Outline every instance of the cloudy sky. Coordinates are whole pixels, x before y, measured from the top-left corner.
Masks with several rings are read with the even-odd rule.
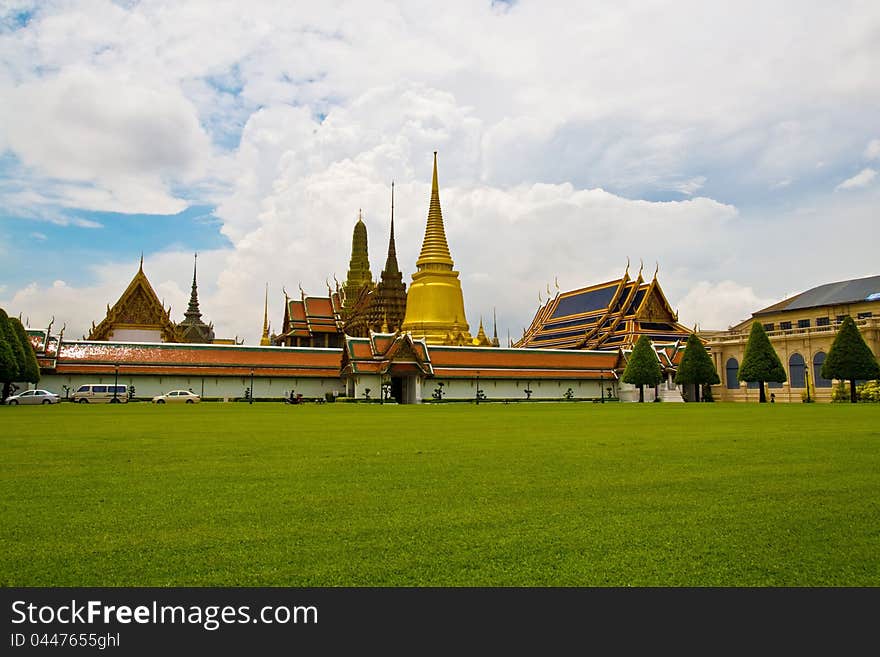
[[[447,232],[473,330],[496,309],[499,337],[519,336],[546,294],[618,278],[629,261],[658,276],[682,323],[722,329],[768,304],[821,283],[878,274],[880,228],[880,3],[874,2],[488,2],[318,2],[208,1],[0,1],[0,306],[36,326],[67,323],[67,337],[80,337],[116,301],[136,271],[141,251],[147,276],[179,322],[187,305],[194,252],[198,251],[201,310],[220,336],[259,340],[264,290],[268,282],[272,328],[281,328],[283,289],[326,295],[327,281],[344,280],[359,208],[367,225],[374,276],[385,262],[392,184],[395,180],[395,223],[399,263],[408,283],[418,255],[428,208],[433,150],[438,152],[441,199]]]

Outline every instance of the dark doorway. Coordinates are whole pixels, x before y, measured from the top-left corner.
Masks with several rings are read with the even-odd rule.
[[[391,377],[391,397],[398,403],[404,403],[403,394],[403,387],[404,379],[401,377]]]

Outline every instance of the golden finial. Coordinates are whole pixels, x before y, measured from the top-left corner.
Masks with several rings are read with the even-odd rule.
[[[558,283],[558,277],[555,277],[554,279],[555,287],[558,293],[560,291],[560,287]]]
[[[540,289],[538,293],[539,305],[543,305],[543,300],[541,294],[541,292]]]
[[[656,279],[657,276],[659,271],[659,262],[657,261],[655,261],[655,270],[653,278]]]
[[[143,270],[143,251],[141,251],[140,258],[139,267],[139,271],[142,272]]]
[[[300,281],[298,284],[299,290],[301,294],[301,297],[304,301],[305,297],[305,294]]]
[[[643,262],[640,258],[640,267],[639,271],[637,275],[637,278],[641,277],[641,276],[643,269]]]
[[[439,191],[437,161],[437,152],[434,150],[434,159],[432,179],[432,186],[427,225],[422,247],[419,258],[416,264],[419,269],[427,265],[442,265],[442,268],[451,270],[454,265],[448,246],[443,221],[439,197]]]
[[[624,278],[627,278],[628,276],[629,269],[630,265],[630,259],[628,255],[627,257],[627,262],[624,275]]]
[[[287,292],[286,291],[286,287],[284,286],[282,286],[282,291],[285,298],[285,301],[286,303],[289,298],[289,296]]]

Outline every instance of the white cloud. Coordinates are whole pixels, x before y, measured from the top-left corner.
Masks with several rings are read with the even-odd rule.
[[[497,306],[500,332],[529,323],[539,292],[557,275],[563,290],[618,277],[626,260],[660,263],[662,282],[669,298],[687,299],[699,280],[731,302],[693,320],[706,325],[737,320],[742,306],[786,288],[799,289],[798,268],[778,267],[779,252],[823,253],[822,276],[841,276],[870,238],[855,244],[827,232],[827,216],[851,233],[875,235],[873,187],[864,194],[831,194],[840,174],[866,142],[865,159],[878,158],[875,111],[880,95],[874,63],[880,59],[880,6],[860,4],[857,11],[821,3],[800,3],[795,23],[786,4],[740,3],[734,8],[695,1],[652,5],[603,2],[559,5],[522,1],[501,12],[485,3],[450,0],[440,13],[432,3],[253,3],[244,14],[239,2],[141,2],[123,6],[101,0],[73,0],[39,10],[27,28],[0,33],[0,143],[18,162],[5,168],[0,201],[17,216],[100,227],[68,209],[175,214],[190,202],[214,203],[232,248],[204,270],[203,311],[223,335],[237,333],[254,342],[262,325],[262,287],[268,280],[275,326],[280,323],[281,286],[323,294],[326,278],[344,278],[357,208],[364,208],[375,275],[384,261],[391,180],[395,180],[399,262],[409,281],[424,230],[432,150],[439,150],[441,195],[452,253],[460,270],[470,322]],[[75,299],[116,299],[127,283],[129,266],[114,265],[114,276],[96,270],[94,286],[52,292],[46,302],[65,304],[78,321],[100,320],[104,306],[82,308]],[[188,297],[188,256],[181,251],[148,258],[148,273],[176,308]],[[872,182],[873,167],[838,185],[841,190]],[[640,200],[677,197],[690,196],[684,203]],[[771,184],[776,205],[762,205]],[[21,303],[40,302],[22,291]],[[805,207],[821,209],[805,219]],[[741,288],[721,288],[721,279]]]
[[[863,168],[860,172],[837,185],[835,189],[855,189],[864,187],[868,185],[874,180],[877,175],[877,171],[871,168]]]
[[[33,239],[40,241],[45,241],[49,238],[43,233],[37,232],[32,232],[29,236]]]
[[[680,321],[695,324],[701,329],[713,330],[725,329],[750,317],[752,313],[782,299],[759,297],[750,286],[744,286],[730,280],[715,282],[701,281],[694,285],[678,303]]]
[[[164,85],[148,86],[76,66],[63,69],[57,76],[27,82],[10,89],[0,109],[0,117],[5,125],[7,145],[26,166],[48,178],[91,183],[91,186],[71,185],[55,187],[64,205],[87,209],[136,212],[173,213],[185,208],[187,204],[169,193],[166,178],[173,177],[183,180],[202,174],[209,151],[209,141],[199,124],[196,109],[177,89]]]

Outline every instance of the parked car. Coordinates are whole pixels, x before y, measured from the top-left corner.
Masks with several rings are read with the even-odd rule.
[[[71,397],[72,401],[79,403],[128,403],[128,396],[126,385],[103,384],[85,384],[78,387]]]
[[[191,404],[200,402],[200,396],[188,390],[175,390],[153,397],[152,402],[157,404],[172,403],[186,403]]]
[[[5,402],[7,405],[30,404],[51,404],[60,403],[61,399],[59,395],[43,389],[27,390],[19,394],[8,397]]]

